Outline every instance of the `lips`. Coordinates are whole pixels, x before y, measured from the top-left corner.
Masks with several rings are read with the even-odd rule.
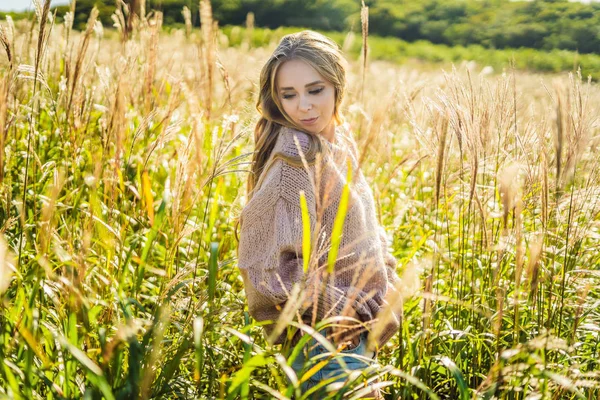
[[[311,125],[315,123],[318,119],[318,117],[314,117],[316,118],[306,119],[301,119],[301,122],[306,125]]]

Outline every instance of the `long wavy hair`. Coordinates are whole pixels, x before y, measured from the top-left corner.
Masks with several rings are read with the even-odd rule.
[[[346,87],[346,62],[339,47],[334,41],[319,33],[308,30],[284,36],[262,69],[260,76],[260,89],[256,107],[260,114],[260,118],[255,128],[254,135],[255,148],[251,165],[251,172],[248,176],[247,187],[248,201],[252,196],[253,192],[268,159],[274,147],[282,127],[289,127],[308,133],[318,142],[318,138],[313,134],[296,125],[284,110],[277,93],[276,78],[279,67],[284,63],[290,60],[299,59],[311,65],[319,74],[333,85],[335,89],[335,96],[334,119],[337,125],[343,124],[343,119],[340,108]]]

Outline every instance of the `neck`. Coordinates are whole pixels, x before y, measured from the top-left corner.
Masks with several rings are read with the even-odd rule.
[[[336,124],[335,126],[335,121],[332,119],[331,121],[320,133],[325,139],[332,143],[335,141],[335,130]]]

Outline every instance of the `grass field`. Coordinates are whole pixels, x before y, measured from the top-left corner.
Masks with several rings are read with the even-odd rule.
[[[449,46],[421,40],[413,42],[407,42],[399,38],[370,36],[369,41],[370,55],[371,59],[403,63],[413,60],[419,60],[431,64],[468,63],[481,69],[486,67],[494,69],[500,73],[513,65],[517,70],[532,71],[543,73],[556,73],[581,69],[583,76],[591,76],[596,83],[600,78],[600,54],[581,54],[571,51],[555,49],[551,51],[543,51],[529,48],[507,49],[492,49],[477,45],[463,46]],[[272,30],[265,28],[255,28],[249,33],[243,28],[239,27],[225,26],[223,30],[222,42],[232,46],[239,46],[246,37],[254,46],[264,46],[285,34],[299,30],[293,27],[282,27]],[[341,44],[349,56],[358,58],[361,52],[362,42],[360,34],[336,32],[323,32]]]
[[[0,104],[0,398],[18,399],[247,398],[302,398],[286,377],[288,352],[263,340],[261,327],[249,317],[236,261],[235,220],[245,202],[245,187],[256,113],[254,105],[258,75],[275,42],[256,48],[249,34],[242,32],[240,44],[229,48],[212,29],[162,32],[160,15],[139,22],[126,42],[118,30],[105,33],[92,14],[87,32],[72,32],[68,21],[56,26],[41,9],[36,24],[1,22]],[[377,62],[369,63],[363,84],[361,62],[351,61],[345,114],[365,158],[362,168],[374,192],[381,221],[391,238],[405,292],[401,330],[379,354],[379,367],[367,372],[367,379],[378,379],[387,399],[431,398],[600,399],[600,232],[599,87],[576,75],[539,75],[507,69],[503,75],[486,75],[462,66]],[[360,397],[360,385],[348,385],[330,398]]]

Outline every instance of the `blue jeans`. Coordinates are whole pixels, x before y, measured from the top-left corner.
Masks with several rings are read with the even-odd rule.
[[[313,339],[309,341],[307,346],[309,362],[306,363],[305,351],[302,351],[296,358],[291,366],[301,382],[303,374],[320,362],[327,360],[329,361],[300,385],[303,393],[316,386],[323,381],[328,381],[327,384],[337,382],[343,382],[348,378],[348,374],[353,371],[362,370],[374,362],[374,353],[366,351],[367,337],[367,331],[360,334],[360,340],[358,345],[352,349],[340,351],[334,358],[329,351]],[[353,356],[361,356],[370,358],[370,360],[361,359]],[[345,367],[340,360],[343,360]]]

